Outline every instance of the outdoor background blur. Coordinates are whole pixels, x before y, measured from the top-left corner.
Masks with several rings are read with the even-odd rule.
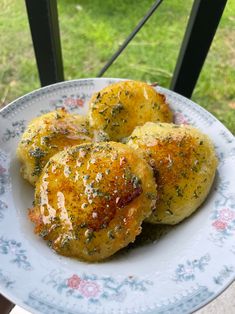
[[[90,77],[95,77],[101,68],[136,25],[153,3],[153,0],[131,0],[127,1],[113,0],[58,0],[59,19],[64,66],[66,80]],[[168,87],[172,76],[192,5],[193,0],[165,0],[139,33],[117,60],[105,74],[106,77],[115,77],[135,79],[151,82],[157,82],[164,87]],[[193,94],[192,99],[212,113],[235,134],[235,0],[228,0],[220,25]],[[0,0],[0,108],[16,98],[24,94],[40,87],[25,7],[24,0]]]

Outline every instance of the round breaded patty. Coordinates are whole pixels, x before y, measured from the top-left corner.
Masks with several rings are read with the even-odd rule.
[[[112,142],[105,143],[87,144],[72,147],[53,156],[46,165],[39,180],[36,184],[35,199],[35,206],[29,211],[29,217],[35,224],[35,232],[40,234],[51,246],[54,250],[60,254],[73,257],[92,262],[101,260],[108,257],[135,240],[136,236],[141,232],[141,223],[151,212],[156,200],[156,185],[152,169],[145,160],[139,157],[136,151],[124,144]]]
[[[166,102],[164,95],[160,94],[151,86],[146,83],[137,81],[122,81],[108,86],[92,96],[89,105],[89,121],[91,126],[97,131],[95,133],[98,140],[101,133],[101,139],[106,134],[108,139],[115,141],[119,141],[129,136],[136,126],[143,125],[146,121],[161,122],[172,122],[172,113]]]
[[[91,141],[91,133],[90,133],[88,120],[84,117],[79,115],[74,115],[67,113],[65,109],[61,109],[48,113],[36,118],[31,121],[22,136],[17,149],[17,154],[22,164],[21,171],[24,178],[34,185],[38,178],[43,168],[51,156],[63,149],[69,146],[76,145]]]
[[[130,137],[128,144],[131,147],[137,149],[154,169],[156,180],[158,184],[158,197],[156,209],[146,221],[151,223],[174,224],[178,223],[193,213],[202,203],[208,194],[214,179],[217,164],[217,160],[212,142],[207,135],[203,134],[197,129],[191,126],[185,125],[178,126],[173,124],[163,123],[156,124],[151,122],[136,128]]]

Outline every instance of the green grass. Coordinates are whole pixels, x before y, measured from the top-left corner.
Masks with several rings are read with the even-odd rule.
[[[116,0],[65,0],[58,0],[59,15],[65,74],[66,79],[71,79],[89,77],[94,77],[112,54],[124,40],[153,2],[153,0],[120,1]],[[151,81],[157,81],[161,86],[169,87],[170,82],[193,1],[171,0],[163,3],[141,31],[117,60],[106,73],[105,77],[121,77]],[[211,112],[220,120],[235,134],[235,1],[229,0],[216,35],[194,92],[192,99]],[[4,105],[16,98],[34,89],[39,87],[39,83],[27,18],[23,1],[7,0],[1,0],[0,27],[0,105]]]

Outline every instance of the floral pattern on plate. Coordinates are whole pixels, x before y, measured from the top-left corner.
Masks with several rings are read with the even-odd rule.
[[[43,279],[43,283],[53,287],[58,293],[67,297],[72,297],[76,299],[87,299],[89,302],[94,303],[101,305],[103,301],[112,301],[121,302],[125,299],[126,295],[132,291],[144,292],[148,290],[148,286],[152,286],[153,282],[149,280],[135,278],[132,276],[119,280],[109,276],[105,276],[99,277],[94,274],[85,274],[85,273],[81,275],[73,274],[68,278],[66,278],[57,271],[53,271]]]
[[[82,93],[78,94],[62,95],[61,97],[57,98],[50,99],[49,103],[49,107],[48,109],[40,110],[40,114],[38,116],[49,112],[52,111],[56,110],[60,108],[64,108],[71,113],[74,112],[76,113],[80,108],[84,107],[85,102],[88,101],[89,97],[89,94],[85,93]]]
[[[1,200],[0,201],[0,221],[4,219],[4,215],[6,210],[7,210],[8,207],[6,203]]]
[[[231,277],[234,273],[234,266],[231,266],[225,265],[220,271],[218,275],[214,277],[213,278],[214,282],[218,285],[221,285],[222,286],[225,280]]]
[[[16,241],[11,239],[12,240],[5,239],[2,237],[0,237],[0,254],[4,255],[8,255],[10,258],[10,262],[16,265],[17,265],[18,268],[22,268],[25,270],[30,270],[33,268],[32,267],[27,257],[26,252],[22,247],[22,243]]]
[[[8,158],[7,154],[6,154],[0,150],[0,198],[6,192],[9,186],[10,180],[9,172],[8,169],[9,167],[8,162]],[[7,206],[7,204],[2,204],[2,206],[8,207]],[[3,203],[3,201],[1,202]]]
[[[235,192],[234,194],[231,181],[224,178],[219,177],[218,182],[216,188],[216,196],[214,203],[214,210],[212,210],[210,214],[211,226],[211,231],[209,235],[209,239],[215,244],[221,248],[229,238],[235,234]],[[224,164],[223,162],[220,164]]]
[[[173,300],[168,299],[154,307],[148,309],[147,311],[142,308],[139,309],[138,312],[132,312],[128,311],[127,313],[145,314],[169,314],[188,313],[192,311],[197,306],[198,302],[203,303],[207,300],[213,297],[214,293],[204,286],[199,286],[186,292],[183,296],[176,298]],[[67,304],[63,307],[50,297],[36,290],[31,292],[24,304],[30,305],[30,307],[36,310],[41,313],[54,314],[78,314],[74,307]],[[79,314],[87,314],[88,312],[79,309]],[[108,313],[109,314],[113,312],[103,312],[102,308],[100,313],[104,314]]]
[[[8,275],[5,275],[1,269],[0,270],[0,282],[4,287],[5,288],[10,289],[8,288],[12,288],[15,282],[15,281],[10,279]]]
[[[212,212],[211,219],[212,219],[212,223],[211,223],[213,230],[210,237],[213,242],[219,246],[223,246],[225,240],[234,235],[235,227],[235,211],[230,209],[231,208],[222,208]]]
[[[187,281],[192,280],[192,281],[195,280],[197,271],[200,272],[204,272],[206,267],[207,266],[208,266],[210,259],[211,259],[209,254],[207,254],[198,259],[191,260],[187,260],[185,264],[179,264],[175,272],[175,276],[173,278],[174,281],[179,282]]]
[[[20,136],[24,131],[26,127],[26,121],[22,119],[23,120],[20,120],[12,122],[10,127],[6,129],[4,133],[3,134],[2,140],[3,142],[7,142],[11,139],[13,139]]]

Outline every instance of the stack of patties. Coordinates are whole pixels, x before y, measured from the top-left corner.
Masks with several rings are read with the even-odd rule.
[[[89,105],[88,118],[70,114],[62,109],[42,116],[32,121],[23,135],[18,148],[18,155],[22,163],[22,175],[32,184],[36,184],[34,207],[29,210],[29,217],[35,224],[35,232],[44,238],[55,251],[63,255],[76,257],[91,262],[101,260],[108,257],[135,240],[136,236],[141,232],[142,221],[158,224],[176,224],[196,210],[207,196],[213,181],[217,164],[217,160],[211,140],[195,128],[188,126],[178,126],[171,123],[173,116],[164,96],[160,94],[151,86],[143,82],[129,81],[122,81],[109,86],[92,96]]]

